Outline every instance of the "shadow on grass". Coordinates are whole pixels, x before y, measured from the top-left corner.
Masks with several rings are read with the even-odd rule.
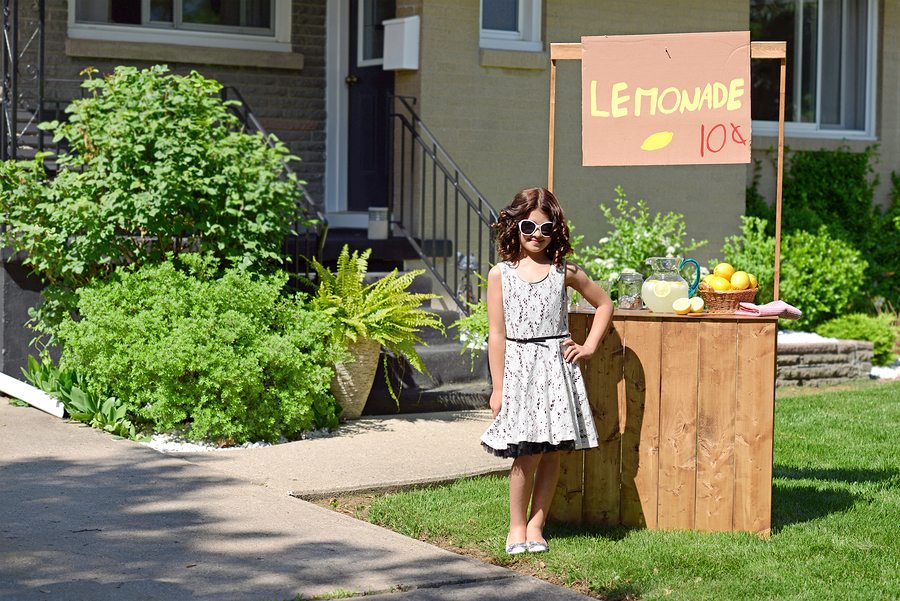
[[[551,545],[570,539],[593,539],[615,543],[623,541],[635,532],[635,529],[620,525],[573,525],[562,523],[548,523],[543,532],[549,540]],[[646,588],[637,583],[626,580],[617,579],[610,582],[602,582],[591,579],[593,581],[582,583],[586,586],[591,588],[591,592],[598,594],[606,601],[632,601],[642,598],[646,593]],[[584,593],[579,587],[575,586],[573,590]],[[576,574],[569,573],[570,578],[578,578]]]
[[[776,530],[792,525],[810,521],[847,510],[864,498],[834,484],[869,483],[876,483],[898,478],[900,470],[833,469],[817,468],[802,468],[775,465],[774,470],[774,478],[772,496],[772,527]],[[812,484],[798,481],[815,481]]]
[[[600,538],[608,541],[617,542],[625,539],[634,529],[621,525],[608,525],[570,524],[558,523],[548,523],[545,528],[547,536],[560,539],[573,538]]]

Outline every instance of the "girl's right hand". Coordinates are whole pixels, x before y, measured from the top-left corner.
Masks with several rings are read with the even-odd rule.
[[[492,391],[490,398],[490,407],[492,411],[493,417],[495,420],[499,414],[502,407],[502,390],[496,389]]]

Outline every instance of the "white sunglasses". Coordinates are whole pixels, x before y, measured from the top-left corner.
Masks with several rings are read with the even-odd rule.
[[[518,222],[519,231],[524,235],[532,235],[538,228],[542,236],[547,237],[551,235],[553,229],[554,223],[549,221],[539,224],[528,219],[523,219]]]

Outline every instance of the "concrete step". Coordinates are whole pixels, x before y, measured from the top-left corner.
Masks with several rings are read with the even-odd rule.
[[[411,293],[420,294],[430,294],[433,290],[433,283],[431,278],[425,273],[416,276],[406,290]],[[364,285],[370,285],[383,278],[389,275],[392,271],[369,271],[363,278]],[[398,266],[398,276],[402,276],[404,273]]]
[[[412,368],[405,359],[388,355],[388,369],[392,384],[401,401],[401,412],[420,406],[433,407],[440,405],[447,408],[429,410],[450,410],[483,408],[484,399],[481,393],[474,394],[470,391],[488,386],[488,364],[486,351],[482,351],[473,358],[471,350],[465,349],[455,341],[426,347],[417,346],[417,351],[433,379]],[[367,400],[366,408],[372,407],[372,411],[394,413],[398,411],[396,402],[390,395],[385,378],[383,352],[380,358],[373,385]]]
[[[399,395],[399,402],[395,402],[385,390],[384,394],[370,395],[361,415],[388,415],[392,414],[425,413],[489,408],[489,401],[492,388],[486,379],[471,382],[441,385],[430,389],[403,389]]]
[[[460,312],[455,310],[437,309],[430,307],[425,307],[429,312],[436,313],[440,318],[445,330],[444,334],[433,328],[424,328],[420,335],[423,342],[430,347],[446,343],[452,343],[460,350],[458,338],[458,329],[452,325],[461,317]]]
[[[402,387],[428,389],[441,385],[472,381],[488,377],[488,363],[486,350],[475,353],[474,358],[472,350],[463,348],[457,341],[427,346],[417,346],[417,352],[429,373],[431,378],[411,367],[405,359],[388,356],[388,367],[392,382],[399,382]],[[376,377],[376,384],[379,380],[384,381],[383,361],[379,363],[379,373]]]
[[[415,260],[420,258],[413,247],[405,237],[391,237],[385,240],[369,239],[367,230],[355,229],[330,229],[325,240],[321,261],[326,267],[333,268],[343,247],[348,246],[351,253],[355,251],[361,252],[367,249],[372,249],[369,261],[369,270],[389,271],[396,267],[402,271],[404,261]],[[430,241],[423,242],[419,239],[417,243],[423,246],[427,255],[452,256],[452,243],[446,240]]]

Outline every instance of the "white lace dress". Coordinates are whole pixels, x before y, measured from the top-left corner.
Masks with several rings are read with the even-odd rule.
[[[564,268],[551,267],[548,276],[539,282],[531,283],[522,280],[509,262],[502,262],[500,266],[502,277],[502,293],[507,339],[506,343],[502,407],[498,416],[480,439],[486,450],[498,456],[509,457],[567,449],[583,449],[597,446],[597,435],[581,372],[578,365],[564,362],[562,342],[568,337],[568,320]]]

